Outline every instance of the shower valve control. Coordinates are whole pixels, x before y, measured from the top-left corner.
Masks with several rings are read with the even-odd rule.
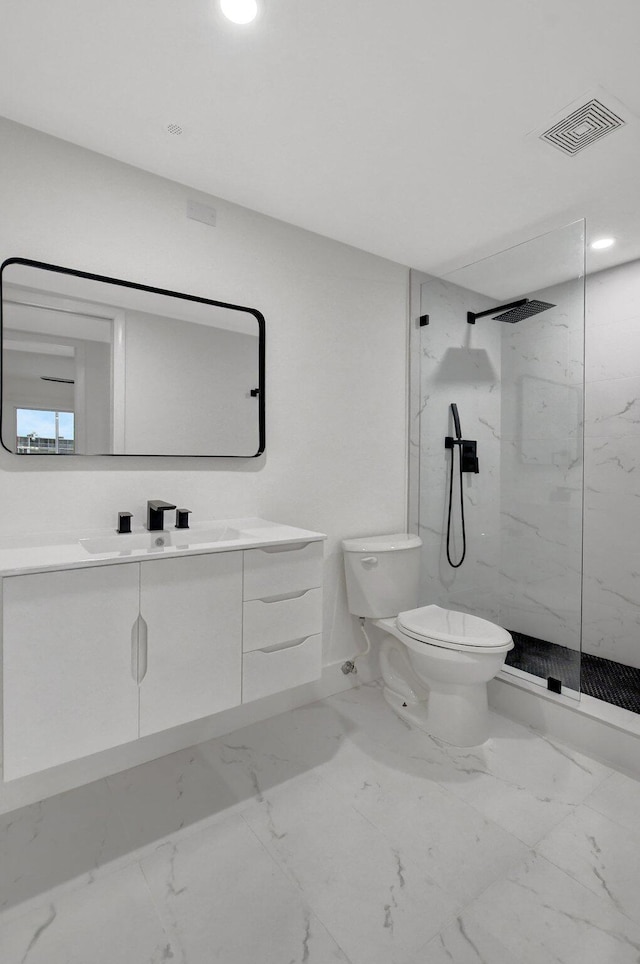
[[[445,439],[445,448],[449,449],[453,449],[456,445],[460,446],[461,472],[479,473],[479,465],[477,455],[477,442],[473,440],[455,439],[448,435]]]
[[[477,444],[475,440],[462,440],[461,449],[462,472],[479,473],[479,468],[477,453]]]

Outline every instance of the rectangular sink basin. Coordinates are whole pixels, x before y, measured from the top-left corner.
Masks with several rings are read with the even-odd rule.
[[[239,540],[242,536],[240,530],[222,524],[218,526],[214,526],[201,529],[174,529],[102,536],[80,539],[79,544],[89,554],[106,554],[113,553],[124,554],[146,552],[161,552],[167,548],[183,548]]]

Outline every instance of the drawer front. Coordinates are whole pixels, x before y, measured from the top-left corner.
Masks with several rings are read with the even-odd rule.
[[[304,591],[294,598],[265,600],[250,600],[244,602],[243,613],[243,650],[247,652],[272,646],[276,644],[299,639],[319,633],[322,627],[322,588],[317,588]]]
[[[318,634],[306,638],[290,646],[269,651],[259,650],[247,653],[243,657],[243,704],[320,678],[322,671],[322,635]]]
[[[262,549],[244,550],[244,598],[250,600],[263,598],[321,586],[322,578],[323,542],[312,542],[295,546],[277,547],[266,547]]]

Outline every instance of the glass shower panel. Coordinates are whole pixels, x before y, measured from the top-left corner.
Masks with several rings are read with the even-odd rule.
[[[585,222],[580,221],[439,278],[421,283],[420,312],[430,318],[420,329],[419,457],[418,523],[423,542],[423,603],[431,602],[474,613],[499,623],[512,633],[515,644],[504,670],[572,696],[580,693],[582,577]],[[477,442],[478,473],[463,472],[461,500],[457,450],[451,479],[452,449],[445,449],[445,436],[456,437],[450,404],[457,404],[463,439]],[[463,563],[455,569],[464,551],[462,513],[467,547]]]

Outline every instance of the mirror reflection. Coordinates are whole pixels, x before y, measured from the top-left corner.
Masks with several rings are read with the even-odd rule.
[[[259,311],[24,260],[11,259],[2,265],[2,444],[9,452],[30,455],[173,455],[247,457],[259,455],[264,447],[264,319]]]

